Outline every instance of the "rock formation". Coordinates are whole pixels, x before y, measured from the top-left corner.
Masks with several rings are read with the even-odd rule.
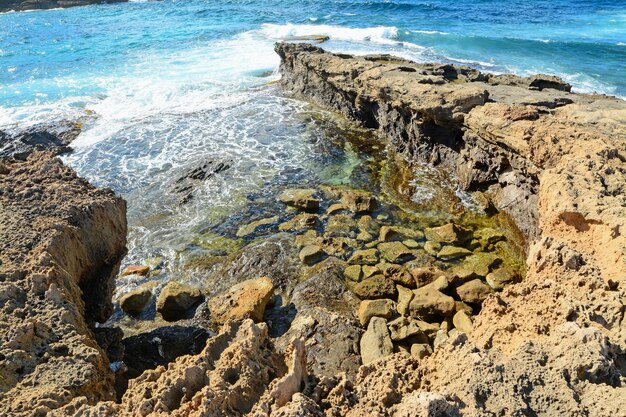
[[[611,97],[570,93],[568,85],[553,77],[538,76],[530,78],[484,74],[470,68],[433,64],[418,64],[387,56],[356,57],[329,53],[307,44],[280,44],[275,47],[282,60],[282,84],[289,92],[341,113],[367,127],[376,128],[410,159],[425,160],[451,170],[466,190],[482,191],[497,207],[510,213],[528,239],[527,277],[520,283],[508,286],[500,293],[487,295],[479,315],[475,317],[471,335],[441,332],[437,350],[408,377],[416,394],[395,397],[389,410],[363,409],[379,391],[374,389],[363,395],[358,381],[349,392],[351,416],[359,410],[376,415],[396,415],[425,390],[439,395],[422,399],[437,402],[448,415],[581,415],[610,416],[626,410],[626,318],[626,235],[626,103]],[[401,368],[404,359],[394,357],[369,364],[370,369]]]
[[[113,279],[126,252],[126,204],[109,190],[96,189],[48,153],[33,153],[25,161],[7,160],[1,162],[0,189],[0,414],[13,416],[28,415],[44,415],[48,411],[64,406],[75,398],[82,398],[87,404],[113,398],[113,377],[106,355],[96,342],[94,324],[107,320],[113,309],[112,301]]]
[[[0,12],[17,11],[44,9],[64,8],[89,5],[93,4],[116,3],[129,1],[127,0],[0,0]]]

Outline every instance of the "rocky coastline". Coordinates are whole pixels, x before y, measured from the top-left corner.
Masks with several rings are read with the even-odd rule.
[[[126,2],[129,0],[0,0],[0,13],[14,11],[23,11],[47,9],[65,8],[90,5],[95,4],[104,4]]]
[[[285,190],[275,197],[283,209],[275,215],[241,225],[235,237],[247,243],[232,252],[196,259],[189,266],[212,286],[196,287],[174,282],[159,284],[157,264],[126,266],[120,277],[135,286],[121,295],[113,290],[126,249],[126,203],[108,190],[96,189],[55,158],[76,135],[11,136],[0,163],[0,383],[0,416],[61,415],[102,416],[143,415],[354,416],[619,415],[626,407],[626,162],[626,103],[608,96],[573,94],[569,85],[553,76],[524,77],[485,74],[470,68],[437,64],[418,64],[395,57],[334,54],[308,44],[280,43],[275,48],[281,59],[281,87],[291,95],[336,112],[379,135],[390,146],[385,158],[401,158],[404,164],[427,163],[449,173],[486,214],[478,219],[452,205],[448,216],[423,223],[372,192],[333,185]],[[154,325],[130,335],[104,324],[116,308],[130,318],[152,313]],[[405,176],[390,162],[388,176]]]

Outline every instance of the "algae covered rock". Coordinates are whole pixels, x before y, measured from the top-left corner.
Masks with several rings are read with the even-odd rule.
[[[322,186],[322,191],[328,198],[332,199],[339,200],[353,212],[356,213],[367,213],[376,209],[377,205],[376,198],[369,192],[361,190],[352,189],[347,187],[333,186]]]
[[[362,268],[360,265],[350,265],[344,269],[344,278],[345,278],[350,281],[356,282],[360,282],[362,277],[363,277]]]
[[[377,247],[380,252],[382,258],[390,262],[395,263],[402,263],[414,258],[414,253],[401,242],[382,242]]]
[[[292,207],[307,211],[314,211],[319,208],[320,200],[314,197],[316,190],[312,189],[289,189],[284,191],[278,196],[278,200]]]
[[[260,228],[269,226],[275,223],[279,220],[278,216],[275,216],[267,218],[261,219],[252,222],[239,228],[236,234],[237,237],[244,237],[252,234],[256,232]]]
[[[174,321],[190,317],[191,309],[199,304],[202,299],[202,294],[199,289],[183,284],[171,280],[163,289],[159,295],[156,305],[157,310],[166,321]]]
[[[353,291],[359,298],[364,299],[395,298],[396,294],[396,289],[393,281],[381,275],[376,275],[360,282],[354,286]]]
[[[503,289],[506,285],[516,282],[519,278],[519,274],[512,269],[504,267],[505,268],[500,268],[486,275],[486,281],[493,290],[499,291]]]
[[[302,262],[307,265],[311,265],[318,262],[323,258],[325,254],[321,247],[317,245],[308,245],[303,248],[299,253],[299,257]]]
[[[319,219],[317,215],[306,213],[301,213],[290,220],[279,225],[279,231],[303,231],[313,229],[317,227],[319,223]]]
[[[451,246],[445,246],[437,253],[437,257],[438,257],[444,260],[451,260],[471,255],[473,253],[469,250],[461,247]]]
[[[349,259],[348,262],[350,264],[373,265],[377,264],[379,259],[379,251],[373,248],[369,249],[359,250],[355,251]]]
[[[212,320],[218,324],[222,324],[229,320],[233,320],[242,321],[246,319],[251,319],[257,323],[262,321],[266,306],[271,297],[274,292],[274,286],[271,279],[267,277],[248,280],[240,283],[232,287],[224,293],[212,298],[208,303],[208,307],[211,313]]]

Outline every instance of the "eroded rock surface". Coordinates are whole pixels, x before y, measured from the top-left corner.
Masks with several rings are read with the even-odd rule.
[[[97,343],[91,329],[95,323],[106,321],[113,310],[112,299],[113,281],[126,250],[126,204],[109,190],[95,189],[50,154],[35,152],[24,161],[3,160],[6,170],[0,177],[0,411],[6,415],[41,415],[65,405],[78,396],[88,404],[113,398],[113,376],[106,356]]]

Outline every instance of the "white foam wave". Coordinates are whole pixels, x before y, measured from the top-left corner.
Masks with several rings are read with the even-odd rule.
[[[411,30],[412,33],[424,34],[429,35],[446,35],[450,34],[448,32],[433,30]]]
[[[397,44],[398,28],[391,26],[381,26],[361,28],[355,28],[327,25],[299,24],[286,24],[282,25],[272,24],[263,24],[260,30],[261,34],[273,40],[278,40],[296,36],[305,36],[320,35],[329,36],[331,40],[357,42],[367,42],[390,45]]]

